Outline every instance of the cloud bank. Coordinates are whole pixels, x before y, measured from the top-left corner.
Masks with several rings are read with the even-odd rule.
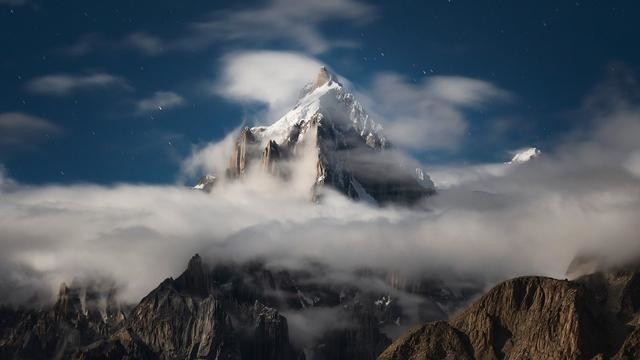
[[[213,44],[225,43],[259,45],[285,42],[293,48],[305,51],[312,54],[320,54],[339,47],[353,47],[358,45],[354,39],[329,39],[321,31],[321,26],[339,21],[345,26],[357,27],[370,22],[378,15],[374,6],[355,0],[332,0],[326,1],[298,0],[270,0],[257,7],[233,7],[229,9],[211,12],[201,20],[187,24],[181,33],[173,37],[163,37],[145,32],[137,32],[130,34],[115,47],[135,49],[144,54],[153,56],[172,51],[197,51],[208,47]],[[83,38],[77,44],[82,44]]]
[[[382,118],[386,133],[396,145],[413,150],[429,150],[438,149],[453,150],[457,148],[466,134],[468,123],[465,113],[468,110],[479,109],[486,105],[508,101],[513,97],[509,92],[485,81],[459,76],[440,76],[426,77],[417,85],[394,73],[385,73],[376,75],[372,88],[363,94],[369,109],[378,117]]]
[[[272,122],[289,110],[296,101],[304,85],[312,81],[323,65],[320,61],[300,53],[294,52],[272,51],[247,51],[229,54],[222,59],[222,72],[220,77],[213,86],[213,92],[230,100],[246,104],[251,103],[259,103],[267,106],[267,114],[260,114],[262,122]]]
[[[18,112],[8,112],[6,113],[0,113],[0,149],[10,150],[18,148],[31,148],[48,136],[58,135],[62,130],[56,125],[50,121],[39,117],[24,113]]]
[[[185,99],[180,95],[174,92],[168,91],[157,91],[150,97],[145,99],[139,100],[136,104],[136,108],[138,113],[145,113],[157,111],[163,111],[182,106],[185,104]]]
[[[311,258],[344,274],[363,267],[403,273],[408,277],[434,276],[442,279],[473,278],[489,284],[515,275],[538,274],[562,277],[568,264],[578,252],[596,252],[609,261],[618,261],[640,254],[638,214],[640,210],[640,179],[637,173],[637,156],[640,147],[635,140],[640,134],[640,107],[625,104],[585,120],[590,128],[567,139],[565,143],[540,158],[502,173],[458,183],[427,201],[430,211],[416,211],[399,208],[376,208],[363,203],[354,203],[330,191],[321,205],[309,203],[309,193],[259,172],[241,182],[223,183],[210,195],[175,186],[120,185],[111,187],[85,185],[25,187],[18,184],[3,192],[0,204],[1,261],[5,287],[28,289],[51,288],[80,274],[94,274],[112,278],[123,287],[122,297],[135,302],[164,278],[178,274],[193,253],[199,252],[210,257],[241,261],[261,257],[274,266],[300,268]],[[15,300],[13,291],[3,291],[3,301]],[[225,159],[212,148],[208,158]]]
[[[129,88],[128,82],[124,78],[106,73],[100,72],[79,75],[73,74],[53,74],[40,77],[33,79],[27,83],[26,88],[29,92],[42,95],[59,96],[65,96],[81,90],[91,90],[117,87],[126,89]]]

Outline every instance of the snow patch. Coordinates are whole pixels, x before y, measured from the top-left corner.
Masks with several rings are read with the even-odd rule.
[[[519,164],[527,162],[531,160],[540,156],[541,152],[540,150],[534,147],[528,147],[530,148],[525,148],[515,151],[511,161],[508,162],[508,164]]]

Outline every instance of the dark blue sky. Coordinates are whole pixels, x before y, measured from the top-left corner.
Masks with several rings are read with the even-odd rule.
[[[487,81],[513,94],[515,99],[497,108],[481,108],[467,113],[470,129],[458,149],[413,151],[426,164],[503,161],[508,150],[524,146],[550,147],[581,122],[570,115],[605,74],[621,64],[634,68],[640,64],[638,15],[640,7],[635,1],[420,1],[348,2],[355,12],[347,17],[329,11],[304,28],[329,46],[319,49],[280,28],[278,22],[255,25],[267,29],[247,32],[247,25],[235,28],[224,21],[260,9],[277,15],[278,7],[266,2],[244,2],[228,7],[228,1],[111,1],[107,2],[0,0],[0,94],[0,162],[10,177],[22,183],[119,182],[171,183],[179,176],[181,162],[195,146],[219,139],[242,123],[245,114],[259,111],[211,94],[208,88],[220,75],[221,58],[236,51],[259,50],[297,51],[319,59],[347,78],[360,90],[370,87],[376,73],[393,72],[419,84],[424,77],[440,75],[460,76]],[[158,91],[175,93],[181,98],[162,111],[142,105]],[[497,137],[488,135],[498,118],[509,119],[510,126]],[[227,27],[195,30],[195,25],[213,19]],[[301,31],[294,15],[290,32]]]

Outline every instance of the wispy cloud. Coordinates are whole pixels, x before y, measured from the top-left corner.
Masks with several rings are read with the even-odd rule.
[[[385,131],[396,145],[417,150],[442,149],[452,150],[458,147],[469,126],[464,112],[469,109],[477,109],[490,104],[508,101],[513,97],[509,92],[491,83],[482,80],[457,76],[440,76],[426,77],[421,83],[415,84],[395,73],[383,73],[377,75],[371,88],[364,91],[363,97],[372,112],[383,120]]]
[[[247,51],[229,54],[223,58],[221,76],[213,87],[213,92],[228,99],[242,103],[258,102],[267,105],[268,111],[263,121],[273,121],[294,105],[304,84],[312,81],[323,63],[316,59],[297,52],[275,51]]]
[[[339,273],[370,267],[418,278],[431,275],[445,279],[461,275],[491,282],[522,274],[540,274],[562,277],[569,263],[577,253],[587,250],[600,254],[610,262],[640,255],[638,213],[640,209],[640,176],[637,170],[640,129],[640,109],[637,104],[623,104],[604,111],[600,108],[585,119],[579,135],[568,137],[559,147],[547,149],[546,156],[508,171],[466,179],[428,199],[432,212],[388,207],[380,208],[352,202],[336,193],[329,192],[321,205],[309,202],[308,186],[299,191],[292,184],[297,177],[284,180],[251,170],[242,182],[221,182],[210,195],[175,186],[122,185],[111,187],[88,185],[17,187],[3,193],[0,205],[0,265],[0,289],[19,283],[24,288],[39,286],[53,287],[80,274],[99,274],[111,277],[124,286],[124,297],[135,302],[163,279],[183,271],[185,261],[195,252],[232,260],[264,259],[269,265],[304,270],[309,259],[326,265]],[[230,137],[218,147],[208,147],[206,155],[193,158],[184,168],[188,170],[219,161],[223,169]],[[0,292],[0,301],[6,301],[16,292]],[[300,164],[311,165],[304,170],[314,170],[315,162]]]
[[[320,29],[321,25],[334,21],[342,21],[343,26],[360,26],[373,20],[376,16],[376,8],[357,0],[334,0],[324,1],[302,0],[272,0],[259,7],[245,8],[237,8],[212,12],[202,20],[190,23],[180,36],[165,38],[142,32],[134,33],[124,39],[123,45],[136,49],[148,55],[155,55],[168,51],[192,51],[204,48],[214,43],[226,42],[245,43],[254,45],[287,40],[292,46],[314,54],[322,53],[336,47],[353,47],[356,42],[352,39],[328,39]]]
[[[26,148],[33,147],[47,136],[55,135],[61,132],[61,129],[50,121],[39,117],[19,112],[10,112],[6,113],[0,113],[0,149],[7,150],[17,148]]]
[[[165,40],[150,34],[142,32],[139,32],[128,35],[123,42],[123,46],[134,48],[146,54],[151,55],[156,55],[164,52],[170,48],[165,45]]]
[[[415,84],[397,73],[378,73],[369,87],[361,88],[357,96],[365,105],[371,116],[379,120],[392,143],[407,150],[454,150],[459,147],[468,129],[467,111],[483,109],[508,102],[514,98],[511,93],[487,81],[459,76],[434,76],[425,78],[421,83]],[[258,113],[256,122],[267,123],[273,122],[294,106],[304,84],[312,81],[323,63],[317,59],[299,52],[281,51],[241,51],[223,56],[220,76],[213,88],[214,93],[240,103],[261,103],[266,105],[266,112]],[[341,76],[341,81],[349,87],[350,81]]]
[[[59,53],[73,57],[82,56],[90,53],[98,48],[102,42],[100,36],[94,33],[89,33],[83,35],[72,44],[59,50]]]
[[[81,90],[90,90],[112,88],[118,88],[129,89],[130,87],[126,79],[110,74],[102,72],[94,72],[96,73],[83,74],[79,75],[75,74],[64,74],[66,73],[47,75],[33,79],[27,83],[26,87],[27,91],[36,94],[55,96],[65,96]]]
[[[136,103],[136,109],[138,113],[144,113],[156,111],[163,111],[182,106],[185,104],[185,99],[180,95],[174,92],[168,91],[156,91],[151,97],[141,100]]]
[[[207,20],[192,24],[192,29],[202,37],[199,41],[208,39],[237,41],[242,40],[251,40],[266,41],[282,39],[291,41],[312,53],[323,53],[332,47],[331,42],[320,33],[318,26],[323,23],[329,21],[342,20],[351,24],[362,24],[371,20],[375,13],[374,8],[361,2],[353,0],[306,1],[288,0],[276,0],[270,2],[261,8],[218,12],[211,15]]]

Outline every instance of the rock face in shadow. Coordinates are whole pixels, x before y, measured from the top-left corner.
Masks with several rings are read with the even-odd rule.
[[[461,360],[474,359],[473,354],[473,350],[466,335],[446,322],[442,321],[436,321],[411,330],[398,339],[379,356],[380,360],[395,359],[417,360],[422,359],[442,359],[453,360],[457,359]]]
[[[555,279],[535,277],[513,279],[497,286],[461,314],[451,321],[452,325],[466,334],[474,350],[475,358],[540,358],[553,359],[590,358],[600,352],[606,345],[603,341],[605,333],[601,326],[598,311],[591,303],[590,294],[582,287],[577,284]]]
[[[173,359],[185,359],[189,358],[208,359],[239,359],[239,351],[233,337],[233,328],[229,317],[224,311],[220,303],[210,295],[205,297],[193,296],[178,292],[169,281],[165,281],[159,287],[146,297],[140,303],[133,311],[126,325],[144,343],[156,354],[160,354],[160,358]]]
[[[255,136],[248,128],[244,128],[241,132],[233,147],[228,169],[227,170],[227,176],[231,178],[238,178],[244,176],[248,170],[250,160],[260,155],[259,143]]]
[[[407,333],[398,339],[381,354],[380,359],[428,359],[465,358],[488,359],[588,359],[596,358],[635,359],[640,358],[640,305],[638,273],[637,267],[625,267],[585,275],[572,281],[538,277],[526,277],[513,279],[498,285],[447,323],[431,323]]]
[[[0,354],[0,358],[35,359],[57,358],[62,359],[70,358],[77,349],[92,344],[95,340],[111,336],[114,328],[124,321],[123,311],[113,304],[112,291],[100,291],[94,284],[86,284],[82,286],[69,286],[62,284],[60,288],[57,300],[49,310],[17,310],[6,308],[0,309]]]
[[[272,269],[257,261],[243,264],[221,263],[209,267],[197,254],[190,261],[186,269],[179,277],[166,279],[132,308],[119,307],[114,298],[115,292],[110,290],[100,292],[84,287],[62,285],[56,302],[48,310],[0,309],[0,359],[236,359],[259,360],[343,359],[366,360],[374,359],[392,342],[383,331],[414,319],[415,313],[424,321],[445,317],[446,311],[439,303],[464,303],[469,297],[458,297],[435,282],[409,283],[396,275],[390,276],[387,290],[377,290],[386,279],[385,275],[367,271],[355,274],[357,281],[327,281],[321,265],[309,264],[309,270],[289,271]],[[415,307],[409,315],[389,292],[411,289]],[[360,286],[360,282],[376,283],[375,290]]]

